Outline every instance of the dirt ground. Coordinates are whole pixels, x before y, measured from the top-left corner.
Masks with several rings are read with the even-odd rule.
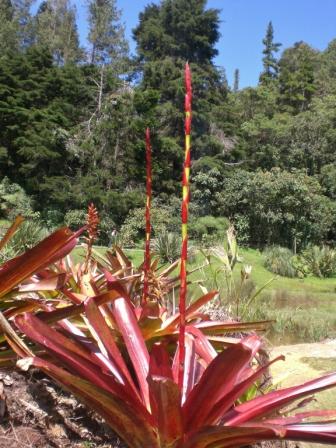
[[[31,373],[11,372],[0,372],[0,448],[87,448],[126,448],[116,436],[95,414],[88,412],[86,408],[70,395],[65,393],[52,382],[37,371]]]

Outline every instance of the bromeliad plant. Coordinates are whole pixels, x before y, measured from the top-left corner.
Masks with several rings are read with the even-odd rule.
[[[325,417],[331,419],[336,417],[336,411],[301,412],[285,417],[279,412],[295,401],[336,384],[336,373],[298,386],[271,393],[237,405],[238,400],[265,372],[269,364],[261,367],[251,366],[254,357],[260,347],[261,342],[258,336],[251,336],[231,345],[218,355],[201,331],[195,325],[187,325],[185,329],[185,353],[180,385],[180,349],[170,354],[168,344],[161,340],[148,350],[129,298],[125,292],[111,288],[109,300],[114,323],[113,329],[108,325],[100,308],[102,301],[92,298],[87,299],[82,306],[77,304],[77,312],[83,311],[86,315],[88,332],[84,332],[66,319],[59,320],[53,328],[32,314],[27,313],[16,317],[15,322],[18,328],[32,340],[44,347],[49,356],[48,360],[37,356],[24,358],[19,363],[20,368],[27,369],[30,365],[39,368],[77,396],[92,409],[99,413],[131,448],[182,448],[229,447],[246,445],[264,439],[288,439],[332,443],[336,441],[336,423],[301,423],[310,417]]]
[[[212,298],[215,293],[209,293],[187,308],[187,232],[189,192],[191,107],[191,78],[188,64],[186,70],[186,147],[183,179],[182,244],[180,275],[180,313],[164,318],[157,303],[150,301],[150,283],[142,305],[132,300],[133,278],[131,289],[124,275],[119,277],[103,270],[96,278],[89,278],[86,298],[66,307],[54,310],[49,309],[38,315],[26,313],[15,316],[15,324],[20,331],[45,350],[40,354],[30,353],[9,333],[8,338],[12,346],[23,359],[18,362],[21,368],[38,367],[78,397],[92,409],[99,413],[131,448],[214,448],[242,446],[266,439],[287,439],[329,443],[336,443],[336,411],[295,412],[296,407],[287,413],[289,404],[308,397],[313,393],[336,385],[336,372],[302,385],[268,393],[244,402],[247,390],[258,382],[270,364],[259,366],[254,361],[261,345],[260,337],[253,335],[240,340],[216,339],[222,348],[219,355],[205,334],[224,334],[229,324],[207,321],[198,311],[200,306]],[[126,275],[132,276],[127,263],[119,253]],[[324,422],[305,423],[309,419],[322,418]],[[92,294],[88,293],[91,286]]]

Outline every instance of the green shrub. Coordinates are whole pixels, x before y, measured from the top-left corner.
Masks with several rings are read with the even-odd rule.
[[[215,217],[210,215],[192,219],[189,228],[189,232],[190,238],[202,243],[202,245],[208,247],[213,246],[223,241],[226,237],[226,233],[228,229],[230,224],[228,219],[224,217]]]
[[[48,230],[41,226],[35,221],[28,220],[23,222],[19,228],[6,245],[2,250],[0,254],[0,261],[1,263],[20,254],[33,247],[48,235]]]
[[[132,247],[138,242],[143,240],[145,236],[145,212],[144,208],[136,208],[130,211],[124,223],[121,227],[119,234],[119,238],[124,246]],[[173,210],[169,207],[157,207],[153,205],[151,211],[152,237],[154,238],[165,232],[173,232],[180,228],[179,216],[176,216]]]
[[[86,210],[74,209],[76,210],[70,210],[66,213],[64,217],[64,221],[65,225],[69,227],[73,230],[77,230],[79,227],[83,226],[86,222],[86,214],[87,214]]]
[[[0,213],[2,217],[7,219],[12,222],[17,215],[21,215],[26,218],[35,219],[39,219],[40,216],[39,213],[34,211],[32,201],[30,197],[26,193],[22,187],[15,183],[11,183],[7,177],[4,177],[0,183]]]
[[[162,231],[153,241],[153,246],[154,254],[159,256],[161,263],[168,263],[166,262],[172,263],[180,257],[181,247],[181,237],[177,234],[172,232]]]
[[[293,260],[293,255],[292,251],[287,248],[282,247],[278,246],[273,246],[265,249],[263,253],[263,263],[265,268],[274,273],[281,276],[286,277],[292,278],[298,276],[297,271],[294,265]]]
[[[319,246],[310,246],[305,250],[303,251],[300,257],[301,263],[305,266],[307,271],[312,274],[318,277],[322,278],[327,277],[331,277],[336,274],[336,250],[332,249],[327,246],[317,247]]]

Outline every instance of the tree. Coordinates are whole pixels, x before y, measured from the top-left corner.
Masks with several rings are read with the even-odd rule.
[[[235,69],[234,74],[234,79],[233,92],[238,92],[239,88],[239,84],[240,76],[239,69]]]
[[[273,26],[271,21],[270,21],[267,28],[266,35],[262,42],[264,46],[263,54],[264,56],[262,60],[263,62],[263,71],[260,76],[260,84],[267,84],[271,81],[277,78],[278,74],[279,68],[278,62],[275,55],[279,50],[282,44],[274,42],[274,31]]]
[[[141,59],[147,61],[168,57],[179,58],[185,61],[193,62],[201,64],[209,64],[218,53],[214,46],[220,37],[219,30],[219,11],[215,9],[206,9],[206,0],[165,0],[159,5],[149,4],[140,15],[139,20],[139,24],[133,31],[135,39],[137,43],[137,50]]]
[[[17,24],[14,18],[14,8],[12,4],[11,0],[2,0],[0,3],[0,50],[1,54],[7,53],[9,51],[13,51],[17,50],[18,45],[17,34]]]
[[[220,191],[216,194],[217,204],[217,209],[220,215],[230,218],[235,222],[237,218],[245,217],[247,219],[250,237],[250,245],[261,246],[278,244],[283,246],[292,247],[294,240],[301,249],[309,242],[320,244],[327,239],[329,231],[333,228],[336,203],[323,195],[323,190],[316,179],[299,170],[291,172],[276,168],[269,171],[259,170],[253,173],[241,170],[235,170],[232,175],[225,178]]]
[[[320,54],[318,64],[316,76],[317,94],[321,96],[332,94],[336,95],[336,38],[329,43],[329,44],[326,50]]]
[[[120,61],[126,57],[128,53],[128,44],[124,35],[124,28],[120,23],[121,12],[117,9],[115,0],[89,0],[88,8],[89,14],[89,32],[88,39],[91,45],[90,56],[90,62],[93,64],[112,64],[116,68]]]
[[[218,52],[215,45],[219,38],[219,11],[215,9],[206,9],[206,0],[164,0],[159,5],[149,4],[140,15],[139,25],[132,31],[136,42],[142,74],[140,88],[144,91],[154,91],[159,100],[155,108],[156,120],[161,125],[156,135],[154,160],[158,156],[157,163],[160,168],[163,190],[170,193],[177,192],[176,187],[180,174],[183,157],[183,115],[184,89],[182,79],[183,68],[186,60],[190,62],[193,75],[193,89],[195,94],[193,104],[193,157],[197,159],[207,155],[212,156],[224,151],[220,130],[225,129],[225,122],[218,120],[218,116],[223,116],[223,105],[227,97],[228,90],[223,71],[218,70],[212,61]]]
[[[307,109],[309,104],[316,89],[315,76],[315,72],[318,60],[318,52],[310,47],[309,45],[303,42],[298,42],[293,47],[289,48],[284,51],[279,63],[280,67],[279,81],[280,89],[280,103],[284,106],[285,110],[288,110],[294,113],[298,113]]]
[[[31,15],[31,8],[35,0],[11,0],[14,8],[14,15],[17,25],[17,35],[20,49],[24,49],[28,47],[33,43],[34,35],[34,28],[33,19]]]
[[[62,65],[71,62],[76,62],[80,60],[82,56],[82,51],[79,46],[79,40],[76,21],[76,12],[75,7],[70,5],[69,0],[45,0],[40,5],[35,18],[36,21],[35,28],[36,43],[42,47],[46,47],[52,55],[57,65]]]
[[[52,188],[44,195],[46,184],[51,184],[51,179],[55,176],[63,176],[73,174],[68,165],[70,157],[69,150],[70,130],[82,119],[84,104],[87,108],[90,104],[90,98],[83,74],[83,69],[72,65],[61,67],[54,67],[52,56],[47,52],[39,47],[34,46],[25,52],[15,54],[10,57],[0,58],[0,99],[1,105],[0,126],[2,131],[0,137],[0,174],[8,176],[11,181],[18,183],[26,190],[28,194],[39,195],[40,202],[45,206],[49,201],[49,194]]]

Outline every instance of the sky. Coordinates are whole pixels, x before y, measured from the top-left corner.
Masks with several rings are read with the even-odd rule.
[[[275,41],[283,44],[283,49],[291,46],[296,42],[303,40],[315,48],[321,50],[325,49],[330,41],[336,37],[336,0],[208,0],[207,7],[220,9],[220,26],[221,38],[217,45],[219,54],[214,63],[225,68],[229,84],[232,85],[234,69],[238,68],[240,72],[240,88],[256,85],[262,68],[262,42],[269,20],[273,22],[275,34]],[[130,43],[130,48],[134,53],[135,45],[132,36],[132,30],[137,24],[139,14],[148,3],[159,3],[159,0],[117,0],[118,8],[122,10],[122,20],[126,28],[126,35]],[[85,0],[72,0],[77,9],[79,30],[82,43],[84,46],[87,32]]]

